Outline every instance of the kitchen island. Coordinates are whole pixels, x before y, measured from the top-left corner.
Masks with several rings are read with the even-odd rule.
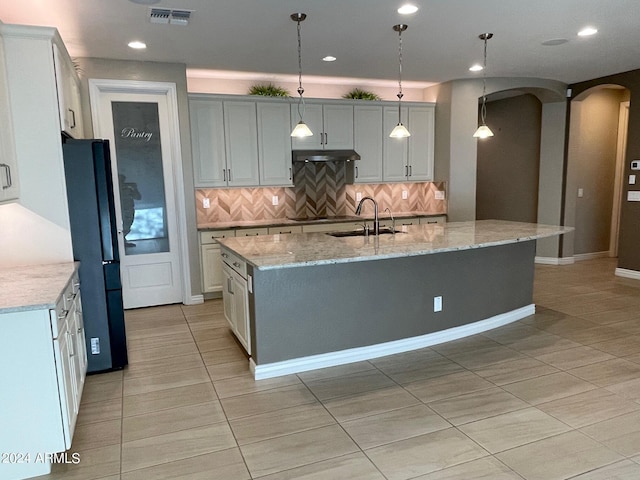
[[[535,239],[567,233],[572,228],[524,223],[486,220],[482,221],[410,226],[393,235],[336,238],[328,234],[269,235],[258,237],[221,239],[220,243],[225,261],[238,267],[246,282],[244,312],[247,324],[239,330],[251,357],[251,366],[256,379],[271,377],[358,361],[421,348],[474,334],[518,320],[534,313],[533,286]]]

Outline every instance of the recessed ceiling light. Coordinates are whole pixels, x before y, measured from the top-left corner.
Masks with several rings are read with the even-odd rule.
[[[469,68],[470,71],[475,72],[481,71],[483,70],[483,66],[478,64],[475,64]]]
[[[324,57],[323,58],[322,60],[326,62],[331,62],[336,61],[337,58],[333,56],[329,55]]]
[[[412,14],[418,11],[418,7],[414,5],[410,4],[406,4],[397,9],[397,13],[405,15]]]
[[[132,41],[128,43],[128,46],[133,49],[145,49],[148,47],[147,46],[144,42],[138,41]]]
[[[595,34],[599,31],[596,28],[592,27],[586,27],[584,28],[578,32],[578,35],[583,37],[586,36],[590,36]]]

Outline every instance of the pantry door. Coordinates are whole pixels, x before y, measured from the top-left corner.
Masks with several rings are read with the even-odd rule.
[[[179,148],[175,145],[177,137],[171,128],[178,124],[170,122],[177,110],[171,108],[169,94],[159,83],[136,82],[133,89],[129,83],[90,80],[90,90],[95,137],[109,139],[115,201],[124,309],[183,302],[182,266],[178,230],[178,212],[176,204],[176,176],[175,167],[180,163]]]

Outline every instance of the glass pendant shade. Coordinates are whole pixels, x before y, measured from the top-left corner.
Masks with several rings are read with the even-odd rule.
[[[411,135],[410,133],[402,123],[398,123],[394,128],[392,131],[389,136],[393,138],[406,138],[410,136]]]
[[[309,128],[304,122],[305,121],[300,120],[297,124],[293,130],[291,134],[291,137],[295,137],[299,138],[313,136],[312,132]]]
[[[494,136],[493,132],[489,129],[489,127],[485,125],[480,125],[476,131],[473,135],[473,137],[483,139],[487,138],[492,137]]]

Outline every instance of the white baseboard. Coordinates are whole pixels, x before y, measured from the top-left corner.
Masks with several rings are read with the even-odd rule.
[[[574,257],[546,257],[536,256],[534,261],[538,264],[555,265],[569,265],[575,263]]]
[[[574,257],[576,262],[601,258],[607,258],[611,257],[609,251],[604,251],[602,252],[597,252],[582,254],[575,254]]]
[[[185,305],[193,305],[200,304],[204,303],[204,297],[201,293],[200,295],[190,295],[192,296],[186,298],[184,302]]]
[[[640,280],[640,271],[626,269],[620,268],[616,268],[615,271],[615,275],[621,277],[633,279]]]
[[[256,380],[270,378],[356,362],[414,350],[470,336],[508,324],[526,317],[535,313],[535,304],[530,305],[469,324],[425,335],[363,347],[354,348],[341,351],[315,355],[261,365],[256,365],[251,357],[250,361],[250,368]]]

